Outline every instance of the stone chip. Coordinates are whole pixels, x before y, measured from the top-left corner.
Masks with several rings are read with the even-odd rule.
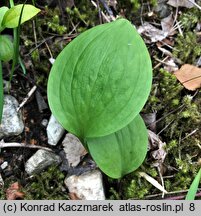
[[[54,164],[59,164],[61,161],[60,157],[52,152],[47,151],[42,149],[40,149],[26,162],[25,167],[25,171],[30,175],[39,173],[48,167]]]

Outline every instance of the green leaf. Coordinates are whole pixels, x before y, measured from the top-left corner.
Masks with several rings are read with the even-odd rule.
[[[148,138],[148,133],[146,128],[144,122],[140,116],[141,115],[137,115],[133,121],[130,124],[119,131],[112,134],[104,137],[94,138],[87,138],[86,142],[91,155],[101,170],[109,176],[113,178],[119,178],[126,174],[127,174],[135,170],[141,165],[145,158],[147,152]]]
[[[10,8],[5,14],[2,23],[2,25],[7,28],[14,28],[18,27],[20,15],[23,5],[24,4],[20,4]],[[26,4],[25,3],[21,20],[21,24],[25,22],[33,17],[38,13],[40,12],[40,9],[37,8],[32,5]]]
[[[193,181],[186,196],[185,200],[194,200],[195,198],[196,193],[198,189],[199,184],[201,177],[201,169],[200,169]]]
[[[5,62],[6,62],[10,61],[13,57],[14,47],[13,49],[13,44],[9,36],[5,35],[0,35],[0,60],[1,60]]]
[[[14,53],[13,58],[11,71],[10,75],[9,84],[10,84],[13,77],[14,72],[15,68],[15,65],[18,63],[20,55],[19,57],[19,51],[20,35],[20,24],[22,20],[22,16],[24,11],[25,4],[23,4],[20,14],[17,28],[15,28],[13,29],[14,43]]]
[[[60,54],[57,58],[51,70],[48,83],[48,98],[50,107],[53,114],[62,125],[66,129],[80,138],[87,137],[96,137],[108,135],[124,127],[133,120],[143,107],[148,97],[151,88],[152,74],[151,61],[146,47],[142,39],[132,24],[128,21],[124,19],[120,19],[113,22],[97,26],[83,33],[71,42]]]
[[[8,7],[2,6],[4,7],[0,7],[0,33],[4,28],[3,29],[2,24],[3,18],[5,14],[9,9]]]
[[[1,124],[3,112],[4,99],[3,84],[3,78],[2,63],[0,59],[0,124]]]

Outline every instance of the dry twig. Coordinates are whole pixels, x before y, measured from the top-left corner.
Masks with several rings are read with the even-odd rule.
[[[22,102],[17,109],[17,112],[25,105],[28,100],[33,94],[36,90],[37,88],[37,87],[35,84],[30,91],[29,91],[27,95],[23,100]]]
[[[19,143],[12,142],[14,143],[5,143],[2,139],[0,142],[0,149],[3,148],[19,147],[28,148],[41,149],[52,152],[52,149],[46,147],[29,144]]]
[[[197,127],[196,129],[191,132],[191,133],[187,135],[183,138],[180,140],[182,141],[186,139],[196,133],[199,129]]]
[[[179,191],[168,192],[166,195],[166,196],[169,195],[179,194],[186,193],[189,191],[187,190],[181,190]],[[175,200],[182,199],[186,196],[184,195],[177,195],[179,196],[175,196],[166,198],[164,199]],[[158,193],[158,194],[149,195],[144,197],[146,199],[150,199],[154,198],[159,197],[163,194],[162,193]],[[201,197],[201,192],[199,192],[196,194],[196,197]],[[201,189],[199,187],[198,191]]]
[[[157,167],[159,174],[161,182],[163,188],[165,189],[165,187],[163,177],[162,175],[159,167]],[[166,192],[162,191],[162,198],[164,198],[165,193]]]
[[[104,0],[98,0],[104,7],[109,15],[111,16],[115,16],[114,15],[112,11]]]
[[[183,110],[185,108],[185,104],[180,105],[178,108],[177,108],[171,111],[165,115],[153,122],[150,124],[157,123],[161,121],[173,113],[177,112],[179,110]],[[149,127],[150,125],[151,124],[148,125]]]
[[[103,11],[101,11],[101,14],[102,14],[103,18],[108,22],[110,22],[115,20],[115,17],[110,15],[108,16]],[[91,0],[91,2],[95,7],[98,8],[98,5],[93,0]],[[108,17],[109,17],[109,18]]]
[[[169,57],[170,56],[166,56],[163,60],[159,61],[159,62],[156,66],[155,65],[153,69],[157,69],[161,64],[165,63],[165,62]]]
[[[139,175],[144,178],[149,182],[155,187],[164,193],[168,193],[163,186],[159,184],[156,180],[144,172],[138,172]]]

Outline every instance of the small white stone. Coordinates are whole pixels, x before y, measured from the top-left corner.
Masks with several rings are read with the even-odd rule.
[[[55,146],[61,138],[63,135],[65,131],[65,130],[55,118],[52,114],[51,116],[47,127],[47,134],[48,140],[48,144],[53,145]]]
[[[25,171],[30,175],[34,174],[35,173],[39,173],[45,169],[49,166],[55,164],[59,164],[61,161],[60,157],[52,152],[47,151],[42,149],[40,149],[26,162],[25,167]]]
[[[54,58],[49,58],[50,63],[53,64],[54,64],[55,60]]]
[[[8,162],[6,161],[5,161],[1,164],[1,168],[4,169],[8,166]]]
[[[41,125],[45,127],[47,127],[48,123],[48,120],[47,119],[43,119],[41,122]]]
[[[102,177],[101,171],[95,170],[94,171],[85,173],[79,176],[73,175],[65,179],[65,183],[68,188],[70,193],[75,193],[77,197],[81,199],[82,200],[105,200],[105,196],[103,188]]]
[[[24,126],[22,119],[21,111],[17,112],[17,109],[19,105],[17,101],[13,96],[9,95],[4,95],[4,103],[3,110],[2,121],[0,127],[0,138],[5,137],[16,135],[18,135],[23,132]]]
[[[0,172],[0,187],[1,189],[4,185],[4,182],[2,177]]]
[[[77,137],[70,133],[67,133],[62,143],[63,147],[64,145],[64,150],[66,154],[66,157],[70,166],[74,167],[78,165],[80,161],[80,158],[86,154],[87,152],[84,147],[80,141]]]

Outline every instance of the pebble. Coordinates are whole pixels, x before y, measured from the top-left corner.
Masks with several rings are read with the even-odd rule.
[[[8,162],[6,161],[1,164],[1,169],[3,170],[8,167]]]
[[[72,175],[68,177],[66,177],[65,181],[64,181],[70,193],[74,193],[76,196],[77,197],[82,200],[105,200],[105,196],[103,187],[102,176],[101,172],[98,170],[94,170],[89,172],[83,173],[84,174],[78,176],[76,175]]]
[[[39,173],[48,167],[54,164],[56,165],[60,163],[61,163],[61,161],[60,157],[52,152],[47,151],[42,149],[40,149],[26,162],[25,167],[25,171],[30,175]]]
[[[43,119],[41,122],[41,125],[45,127],[46,128],[48,124],[48,120],[47,119]]]
[[[8,136],[18,135],[22,133],[24,129],[24,125],[22,119],[21,111],[16,112],[19,105],[18,101],[12,96],[10,95],[4,95],[4,103],[3,110],[2,121],[0,127],[0,139],[4,137],[10,137]]]
[[[51,116],[47,127],[47,134],[48,140],[48,144],[53,145],[53,146],[57,145],[57,144],[65,132],[65,130],[55,118],[52,114]]]
[[[66,157],[70,166],[74,167],[78,165],[80,161],[81,157],[87,154],[87,152],[84,147],[80,141],[77,137],[70,133],[67,133],[62,143],[62,144],[64,148],[64,152],[66,153]]]
[[[48,107],[48,106],[40,92],[37,90],[35,94],[38,107],[40,113],[41,113],[47,109]]]

